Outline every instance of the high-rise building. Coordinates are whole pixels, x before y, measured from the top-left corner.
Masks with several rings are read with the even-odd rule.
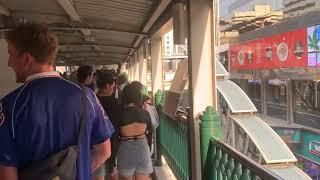
[[[293,17],[301,15],[315,11],[320,10],[320,1],[318,0],[283,0],[283,2],[284,10],[283,8],[284,18]]]
[[[265,26],[277,23],[281,20],[282,20],[283,14],[282,12],[278,11],[273,11],[270,5],[254,5],[253,10],[245,11],[239,11],[234,13],[234,14],[228,22],[223,25],[221,23],[221,28],[219,29],[223,32],[237,31],[241,34],[252,30],[258,29]]]
[[[174,45],[173,32],[173,30],[170,31],[164,35],[163,40],[163,56],[166,58],[176,58],[182,56],[186,56],[187,54],[187,46],[185,45]]]
[[[171,30],[163,36],[162,41],[163,61],[163,68],[164,78],[163,76],[164,84],[164,89],[167,90],[171,87],[171,82],[173,79],[178,66],[180,60],[185,60],[188,58],[187,54],[188,50],[187,49],[187,45],[175,45],[174,43],[173,34],[173,30]]]
[[[283,8],[282,3],[283,0],[220,0],[220,17],[227,18],[231,18],[234,14],[235,12],[239,12],[248,11],[254,8],[256,4],[257,5],[268,5],[270,6],[272,11],[274,11],[279,10]]]

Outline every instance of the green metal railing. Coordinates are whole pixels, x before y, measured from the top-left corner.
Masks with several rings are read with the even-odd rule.
[[[222,142],[215,138],[212,138],[209,143],[209,147],[204,169],[203,172],[203,180],[261,180],[281,180],[282,178],[278,176],[266,168],[261,165],[254,162],[238,152],[234,149],[228,145]]]
[[[186,121],[174,120],[170,118],[164,114],[160,112],[160,137],[161,151],[167,162],[169,166],[175,175],[179,180],[185,180],[189,179],[188,154],[188,148],[187,129],[187,125]]]

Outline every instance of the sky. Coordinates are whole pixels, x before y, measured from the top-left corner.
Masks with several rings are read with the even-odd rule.
[[[238,9],[238,11],[244,11],[253,10],[254,5],[261,5],[266,4],[271,5],[272,9],[274,10],[281,9],[282,7],[282,0],[219,0],[220,6],[220,16],[223,17],[227,18],[232,16],[232,10],[234,11]]]

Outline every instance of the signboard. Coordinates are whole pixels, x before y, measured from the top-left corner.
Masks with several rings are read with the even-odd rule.
[[[302,131],[301,134],[302,141],[301,146],[297,149],[297,153],[302,156],[307,158],[319,164],[320,164],[320,135],[306,131]]]
[[[315,26],[309,27],[308,27],[307,31],[308,37],[307,36],[308,42],[308,66],[311,67],[320,67],[320,25]]]
[[[312,154],[317,155],[315,156],[320,156],[320,142],[316,141],[310,141],[309,146],[309,152]]]
[[[241,70],[264,69],[275,69],[279,68],[300,67],[308,67],[308,55],[307,28],[303,28],[301,29],[295,30],[271,36],[258,39],[235,45],[231,46],[229,53],[230,61],[230,65],[232,70]]]

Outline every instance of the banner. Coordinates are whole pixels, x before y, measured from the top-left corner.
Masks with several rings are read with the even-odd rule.
[[[264,69],[272,69],[294,67],[308,67],[308,55],[307,28],[302,28],[304,29],[300,29],[279,34],[254,40],[231,46],[229,50],[230,64],[232,70],[241,70]]]

